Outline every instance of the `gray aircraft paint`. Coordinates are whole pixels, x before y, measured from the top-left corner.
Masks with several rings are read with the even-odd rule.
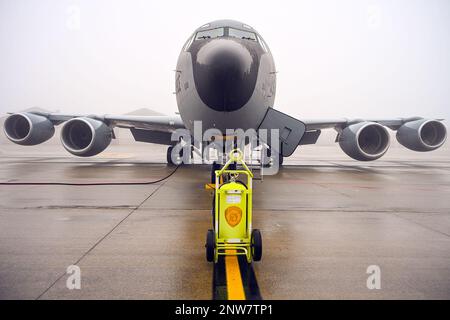
[[[191,53],[185,50],[186,44],[183,48],[178,60],[175,78],[177,91],[176,92],[176,98],[181,117],[185,125],[188,129],[192,130],[194,121],[202,121],[203,129],[216,128],[223,132],[227,129],[241,129],[258,128],[264,117],[269,107],[273,107],[275,98],[276,84],[276,73],[274,60],[270,50],[264,42],[267,51],[266,53],[261,46],[261,54],[259,58],[259,65],[257,78],[254,90],[249,99],[244,106],[235,111],[217,111],[207,106],[202,100],[199,95],[195,84]],[[223,27],[229,27],[241,30],[250,31],[256,34],[260,40],[262,38],[258,32],[242,23],[231,20],[221,20],[207,24],[207,27],[200,27],[190,36],[188,42],[199,31],[208,30]],[[234,41],[233,39],[226,37],[226,41]],[[221,39],[220,38],[210,40],[212,41]]]

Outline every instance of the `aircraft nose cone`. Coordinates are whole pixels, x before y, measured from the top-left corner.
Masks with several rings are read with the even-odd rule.
[[[259,63],[257,55],[252,55],[251,51],[246,47],[243,43],[229,39],[213,39],[201,46],[193,57],[194,79],[198,94],[204,103],[209,107],[217,111],[236,111],[245,105],[252,95],[255,87]]]

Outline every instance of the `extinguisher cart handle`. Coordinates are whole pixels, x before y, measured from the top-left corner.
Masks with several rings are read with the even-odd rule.
[[[219,187],[219,181],[221,176],[225,173],[236,174],[236,175],[243,174],[247,175],[247,179],[248,179],[247,183],[250,190],[252,189],[252,182],[253,174],[246,164],[244,160],[243,161],[244,156],[242,151],[238,149],[233,149],[229,155],[229,160],[225,164],[222,169],[215,171],[216,179],[216,186],[215,184],[216,191]],[[241,164],[244,170],[227,170],[231,163],[235,162]]]

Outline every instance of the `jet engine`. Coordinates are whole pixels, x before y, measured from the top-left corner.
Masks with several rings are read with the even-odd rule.
[[[339,138],[339,143],[341,148],[347,155],[356,160],[363,161],[369,161],[378,159],[385,154],[389,147],[390,143],[390,137],[386,128],[378,123],[372,122],[360,122],[348,126],[341,131]]]
[[[63,126],[61,132],[61,141],[65,149],[72,154],[81,157],[87,157],[96,155],[105,150],[110,144],[112,137],[112,129],[103,122],[95,119],[84,117],[69,119]]]
[[[54,126],[50,120],[43,116],[37,115],[30,113],[16,113],[8,116],[4,123],[4,131],[7,138],[14,143],[21,145],[36,145],[44,142],[50,139],[54,134],[55,130]]]
[[[402,125],[398,130],[396,136],[397,139],[400,144],[411,150],[418,151],[432,151],[442,146],[446,140],[447,136],[447,130],[445,126],[442,122],[435,120],[420,119],[415,121],[408,122]]]

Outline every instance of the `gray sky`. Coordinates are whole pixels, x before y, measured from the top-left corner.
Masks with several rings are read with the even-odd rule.
[[[0,114],[34,106],[71,113],[124,113],[143,107],[170,114],[177,110],[174,92],[174,70],[181,47],[195,28],[209,21],[225,18],[239,20],[252,26],[259,31],[273,52],[278,72],[276,108],[295,116],[308,118],[355,117],[392,117],[417,115],[450,118],[450,0],[358,0],[336,1],[315,0],[305,1],[211,1],[49,0],[0,0]]]

